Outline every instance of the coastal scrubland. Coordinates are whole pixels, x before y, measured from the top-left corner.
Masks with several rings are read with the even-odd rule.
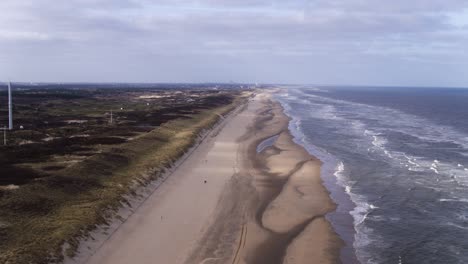
[[[137,89],[115,88],[100,88],[62,89],[55,87],[30,89],[25,88],[15,91],[15,130],[8,133],[7,145],[0,148],[0,263],[48,263],[62,261],[64,254],[72,256],[80,240],[98,225],[106,223],[117,209],[126,203],[126,196],[131,195],[138,186],[144,185],[162,175],[168,167],[192,146],[203,131],[211,127],[224,115],[247,99],[250,93],[231,87],[227,88],[187,87],[180,89],[143,88]],[[6,114],[3,108],[0,114],[4,120]],[[0,99],[4,98],[5,94],[0,94]]]

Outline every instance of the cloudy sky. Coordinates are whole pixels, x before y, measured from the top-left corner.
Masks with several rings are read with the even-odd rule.
[[[0,0],[0,80],[74,82],[78,81],[121,82],[212,82],[224,81],[327,84],[439,86],[468,86],[468,0],[314,0],[269,1],[265,0],[75,0]]]

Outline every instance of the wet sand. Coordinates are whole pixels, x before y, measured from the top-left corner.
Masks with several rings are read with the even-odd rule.
[[[289,120],[278,103],[271,101],[268,93],[258,97],[261,105],[257,111],[254,123],[248,127],[247,133],[240,140],[240,169],[232,178],[222,196],[217,208],[214,222],[197,244],[197,248],[192,253],[185,263],[269,263],[339,263],[339,251],[343,243],[325,218],[325,214],[335,209],[335,205],[323,185],[320,175],[321,162],[310,154],[303,148],[293,142],[292,137],[287,128]],[[272,145],[257,153],[257,146],[275,135],[279,135]]]
[[[113,234],[85,263],[270,263],[339,263],[339,252],[342,242],[323,215],[334,210],[335,206],[321,182],[320,173],[321,162],[307,153],[302,147],[294,143],[287,127],[289,120],[278,103],[271,101],[270,94],[262,93],[254,98],[245,110],[225,121],[221,130],[213,132],[172,174]],[[257,147],[262,141],[277,135],[271,146],[263,147],[261,152],[257,153]]]

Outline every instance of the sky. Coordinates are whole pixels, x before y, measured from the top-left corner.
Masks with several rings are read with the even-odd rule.
[[[40,82],[219,82],[364,85],[431,86],[449,86],[468,87],[468,0],[317,0],[313,1],[299,0],[280,1],[254,0],[152,0],[0,0],[0,80]]]

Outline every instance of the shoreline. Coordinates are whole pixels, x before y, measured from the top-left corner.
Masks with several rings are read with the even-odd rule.
[[[338,263],[343,242],[333,229],[330,223],[325,216],[337,208],[323,184],[320,174],[321,161],[309,154],[301,145],[295,143],[288,127],[290,119],[284,112],[279,102],[273,102],[271,96],[262,93],[263,106],[257,111],[254,123],[248,128],[248,132],[241,138],[240,158],[241,170],[235,174],[220,199],[215,219],[210,228],[198,242],[199,246],[193,251],[186,263],[243,263]],[[259,144],[277,136],[271,146],[263,147],[261,153],[257,153]]]
[[[321,178],[321,161],[307,152],[304,147],[296,143],[288,128],[290,120],[279,102],[272,99],[271,93],[262,91],[249,101],[244,109],[236,109],[230,120],[225,120],[205,136],[183,160],[179,160],[179,166],[173,169],[136,208],[122,208],[130,215],[122,222],[109,231],[102,228],[103,234],[90,237],[91,241],[80,243],[80,253],[73,259],[68,259],[66,263],[186,263],[321,263],[338,263],[343,242],[333,228],[326,215],[336,209],[335,205]],[[268,139],[271,141],[259,150],[259,144]],[[93,244],[92,239],[105,242],[100,245]]]
[[[306,137],[297,125],[297,119],[288,112],[288,108],[281,99],[276,99],[282,106],[286,115],[291,119],[288,128],[292,135],[295,143],[305,148],[307,152],[314,156],[323,162],[321,169],[321,177],[324,185],[329,192],[330,197],[337,205],[336,209],[325,216],[329,220],[337,234],[344,240],[345,244],[340,251],[340,259],[342,263],[359,263],[354,247],[356,231],[354,224],[354,218],[352,214],[356,207],[356,205],[347,192],[342,184],[339,178],[342,172],[339,166],[343,166],[342,162],[334,156],[330,154],[325,150],[314,145],[313,142],[309,142]]]

